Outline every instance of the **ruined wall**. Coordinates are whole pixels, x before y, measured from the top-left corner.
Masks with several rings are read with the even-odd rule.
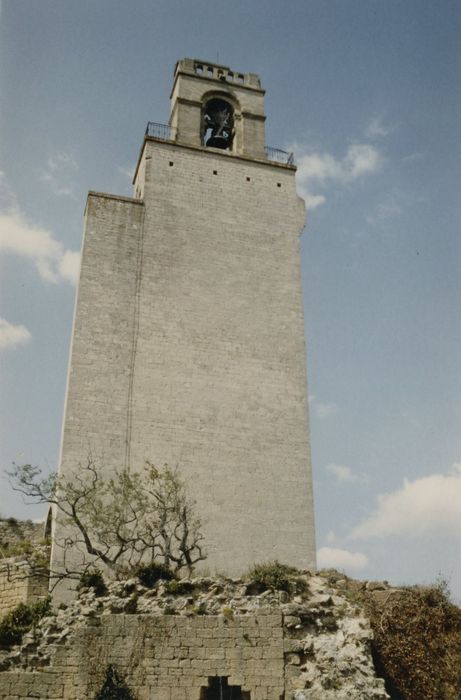
[[[25,521],[14,518],[0,519],[0,547],[2,551],[21,542],[27,541],[36,543],[43,539],[45,535],[43,522],[35,523],[30,520]]]
[[[82,592],[79,599],[43,620],[38,631],[26,634],[20,647],[0,654],[0,700],[24,700],[31,697],[58,700],[94,700],[104,683],[108,668],[113,666],[136,700],[208,700],[205,690],[213,679],[220,680],[243,695],[244,700],[386,700],[384,682],[376,676],[370,652],[371,629],[357,608],[336,592],[319,576],[306,576],[295,581],[290,592],[268,590],[255,594],[253,584],[231,579],[196,579],[180,584],[189,591],[181,595],[173,595],[167,584],[160,582],[151,590],[132,580],[110,584],[107,595],[98,598],[92,590]]]
[[[31,569],[29,562],[20,557],[12,557],[2,561],[0,565],[0,618],[21,603],[33,603],[40,599],[46,598],[48,594],[48,581],[44,579],[32,578],[28,577],[30,573]]]
[[[0,675],[0,697],[17,700],[29,697],[32,688],[35,697],[74,700],[94,697],[103,683],[106,667],[112,663],[129,677],[129,686],[139,700],[190,700],[199,700],[202,689],[207,687],[209,676],[227,676],[229,685],[238,685],[251,692],[251,700],[279,700],[284,690],[283,655],[283,639],[280,612],[227,621],[220,617],[161,617],[130,615],[122,615],[103,618],[97,626],[81,629],[70,650],[62,646],[57,652],[52,669],[37,673],[6,672]]]

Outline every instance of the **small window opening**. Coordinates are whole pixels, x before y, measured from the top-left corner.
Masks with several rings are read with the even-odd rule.
[[[213,175],[217,175],[218,174],[217,170],[213,170]]]
[[[234,136],[234,115],[232,105],[223,99],[217,98],[212,98],[205,104],[204,108],[202,128],[204,145],[210,147],[231,150]]]
[[[281,183],[278,182],[277,185],[277,187],[281,188],[279,187],[281,187]]]
[[[249,182],[251,181],[251,178],[250,177],[246,177],[246,181]]]
[[[169,161],[169,165],[171,168],[174,164],[174,162],[173,161]]]
[[[200,698],[200,700],[252,700],[249,692],[242,691],[241,686],[228,686],[228,677],[210,677],[208,680],[208,684],[207,688],[202,688]]]

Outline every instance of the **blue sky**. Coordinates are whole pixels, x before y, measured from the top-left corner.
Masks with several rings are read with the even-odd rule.
[[[259,74],[266,90],[267,144],[296,151],[299,190],[309,204],[308,225],[302,241],[302,257],[319,563],[336,566],[361,578],[385,578],[396,583],[428,582],[446,576],[456,597],[461,598],[461,496],[459,272],[461,90],[460,3],[419,0],[319,0],[210,2],[167,0],[68,0],[3,0],[0,15],[0,47],[2,112],[0,124],[0,239],[1,469],[14,461],[57,466],[76,278],[86,192],[90,189],[130,195],[130,177],[148,120],[167,122],[173,67],[178,57],[197,57]],[[37,517],[41,513],[24,507],[1,480],[1,514]]]

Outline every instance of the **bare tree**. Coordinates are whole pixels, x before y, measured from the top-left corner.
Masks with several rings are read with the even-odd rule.
[[[60,571],[47,571],[51,579],[74,578],[81,576],[83,566],[73,567],[66,564],[74,558],[70,555],[77,549],[90,555],[90,562],[86,566],[102,564],[117,575],[123,569],[131,569],[143,563],[159,561],[176,572],[185,569],[191,574],[195,563],[205,559],[200,519],[194,514],[194,503],[187,497],[185,485],[177,470],[165,465],[159,469],[148,461],[141,472],[130,473],[126,470],[119,471],[111,479],[104,479],[94,458],[90,455],[71,480],[59,479],[55,474],[44,477],[40,468],[29,464],[23,465],[14,464],[9,476],[12,487],[27,497],[30,503],[47,503],[53,507],[60,524],[59,530],[65,533],[62,539],[54,537],[54,545],[64,549],[64,565]],[[43,571],[35,569],[35,575],[43,575]]]

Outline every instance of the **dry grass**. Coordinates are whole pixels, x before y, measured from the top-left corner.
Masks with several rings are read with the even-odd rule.
[[[403,589],[389,598],[386,603],[379,605],[367,596],[365,603],[374,630],[373,652],[378,672],[385,678],[392,698],[396,700],[459,700],[461,696],[461,609],[450,602],[445,584],[426,588],[420,587]]]

